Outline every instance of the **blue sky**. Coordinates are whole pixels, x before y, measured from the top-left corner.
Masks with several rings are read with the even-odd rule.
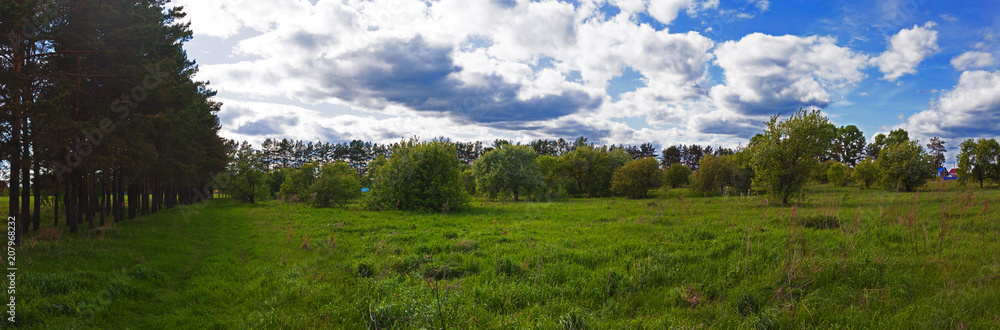
[[[416,1],[410,0],[220,0],[214,1],[174,0],[187,10],[196,37],[185,47],[202,68],[197,78],[210,81],[225,105],[220,113],[224,136],[256,142],[269,137],[339,142],[354,139],[389,143],[407,137],[447,137],[458,140],[570,138],[583,135],[598,143],[706,144],[736,146],[760,130],[764,119],[804,108],[820,109],[839,125],[857,125],[868,137],[897,128],[907,129],[915,139],[943,136],[952,148],[965,138],[998,137],[1000,128],[1000,4],[976,1],[901,0],[857,1],[679,0],[579,0],[575,1],[463,0]]]

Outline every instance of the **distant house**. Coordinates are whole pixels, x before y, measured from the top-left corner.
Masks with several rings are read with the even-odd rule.
[[[944,167],[942,167],[938,169],[938,176],[945,180],[955,180],[958,178],[957,171],[956,169],[952,169],[950,170]]]

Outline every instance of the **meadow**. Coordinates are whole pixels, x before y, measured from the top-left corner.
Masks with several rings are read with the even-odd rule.
[[[932,182],[915,194],[812,185],[790,206],[772,206],[761,196],[700,197],[684,189],[657,191],[652,199],[576,199],[548,202],[503,203],[477,199],[469,209],[445,214],[397,211],[367,212],[356,206],[322,209],[273,201],[248,206],[219,198],[193,211],[172,210],[71,235],[49,226],[31,234],[19,251],[18,326],[33,328],[367,328],[371,329],[474,328],[604,329],[609,328],[994,328],[1000,324],[1000,189],[959,188],[952,183]]]

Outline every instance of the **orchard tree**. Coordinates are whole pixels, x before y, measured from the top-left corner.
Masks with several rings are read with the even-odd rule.
[[[649,189],[655,189],[662,186],[663,176],[659,166],[659,162],[654,158],[648,157],[643,159],[632,160],[616,170],[613,175],[611,190],[616,195],[636,199],[646,197]]]
[[[777,115],[771,118],[764,133],[755,138],[752,162],[754,172],[753,187],[758,190],[767,192],[775,200],[787,205],[791,196],[798,192],[810,178],[810,174],[816,167],[819,159],[831,146],[835,132],[830,129],[829,120],[817,110],[810,111],[800,110],[787,120],[779,122]]]
[[[894,143],[882,148],[876,163],[879,170],[880,184],[884,189],[907,192],[923,186],[937,175],[934,165],[934,157],[924,151],[922,147],[915,141],[907,141],[900,143]]]
[[[538,155],[531,147],[522,145],[507,145],[486,153],[477,160],[472,167],[476,185],[476,191],[487,196],[492,199],[498,196],[509,195],[513,196],[514,201],[519,201],[521,194],[536,196],[543,188],[543,177],[536,161]]]

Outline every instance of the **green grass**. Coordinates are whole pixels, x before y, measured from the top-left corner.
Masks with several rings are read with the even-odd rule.
[[[189,218],[174,210],[73,235],[34,235],[19,252],[18,325],[42,328],[316,328],[648,328],[677,327],[760,328],[839,327],[862,328],[993,328],[1000,323],[1000,190],[970,190],[934,183],[919,193],[901,194],[853,188],[812,187],[796,207],[768,207],[763,197],[695,197],[683,190],[672,190],[645,200],[601,199],[538,203],[503,204],[477,200],[469,210],[450,214],[360,211],[355,205],[347,209],[319,209],[273,202],[248,207],[217,199]]]

